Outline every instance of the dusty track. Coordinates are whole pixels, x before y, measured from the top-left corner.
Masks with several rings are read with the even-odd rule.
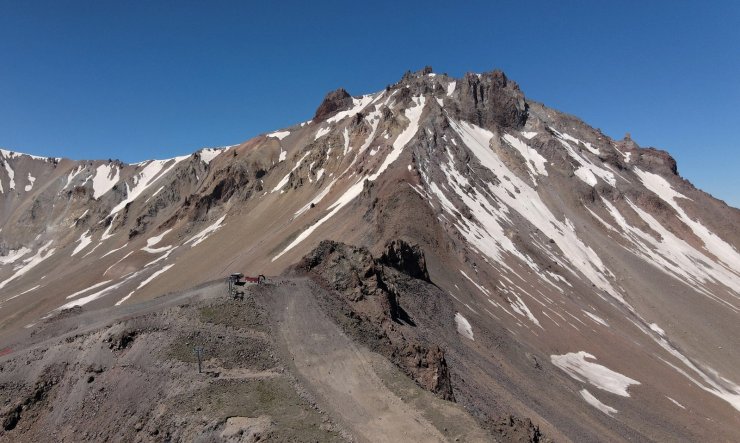
[[[378,355],[356,344],[322,311],[312,293],[312,285],[307,279],[283,280],[270,294],[270,300],[266,300],[275,320],[278,345],[289,357],[295,373],[316,398],[322,408],[328,412],[351,431],[358,440],[377,442],[416,441],[446,441],[450,436],[444,436],[437,427],[424,416],[430,411],[423,411],[401,398],[388,388],[376,371],[378,367]],[[435,412],[448,416],[464,415],[455,405],[441,401],[443,412],[437,404]],[[482,436],[473,427],[468,430],[466,441],[476,440]]]

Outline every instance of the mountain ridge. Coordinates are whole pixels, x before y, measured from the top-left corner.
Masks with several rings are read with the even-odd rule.
[[[666,151],[640,147],[629,138],[615,141],[580,120],[529,99],[501,70],[452,78],[428,69],[405,74],[400,81],[376,93],[353,97],[341,89],[328,94],[312,119],[220,150],[136,163],[57,161],[2,155],[0,212],[0,337],[43,326],[44,320],[72,306],[94,309],[131,303],[187,288],[234,272],[280,274],[327,239],[358,246],[379,257],[390,240],[402,240],[423,250],[429,277],[448,298],[455,310],[441,315],[435,335],[448,352],[454,398],[481,414],[504,413],[492,392],[506,399],[506,407],[575,439],[595,437],[597,430],[612,439],[636,436],[652,439],[693,438],[699,435],[731,436],[740,402],[740,356],[736,353],[740,307],[740,211],[698,190],[678,174],[676,162]],[[680,430],[692,415],[665,398],[698,405],[714,425]],[[459,373],[479,373],[476,383],[460,381]],[[598,375],[620,381],[616,388]],[[568,414],[586,418],[575,424]]]

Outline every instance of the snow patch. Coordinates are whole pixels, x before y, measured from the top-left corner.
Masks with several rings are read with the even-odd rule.
[[[715,256],[718,260],[726,265],[729,269],[740,270],[740,255],[734,247],[724,241],[698,221],[694,220],[685,212],[676,199],[683,199],[690,200],[688,197],[674,190],[668,181],[659,175],[635,168],[634,171],[642,181],[643,185],[675,209],[681,219],[703,242],[707,251]]]
[[[161,270],[155,272],[150,276],[139,284],[136,289],[132,291],[127,295],[114,304],[115,306],[119,306],[132,296],[135,292],[148,284],[159,276],[164,273],[175,265],[173,264],[164,266]]]
[[[118,289],[143,272],[143,270],[130,274],[119,282],[86,296],[79,299],[69,301],[56,309],[55,311],[59,311],[76,306],[83,306],[93,301],[98,299],[112,291]]]
[[[349,110],[338,112],[337,114],[326,120],[328,124],[329,123],[336,123],[348,117],[352,117],[363,110],[367,106],[373,102],[383,94],[379,94],[375,97],[372,95],[365,95],[358,99],[353,98],[353,107]]]
[[[93,198],[97,199],[112,189],[119,180],[120,176],[120,170],[117,166],[109,164],[105,164],[97,167],[94,175],[92,179],[93,189]]]
[[[63,189],[64,190],[70,185],[76,176],[77,176],[84,171],[84,166],[81,165],[74,169],[73,169],[67,177],[67,180]]]
[[[600,153],[599,149],[593,147],[590,143],[582,141],[566,133],[557,133],[560,137],[564,139],[572,142],[576,144],[581,144],[587,148],[587,150],[595,155],[599,155]]]
[[[35,182],[36,178],[32,176],[30,172],[28,174],[28,181],[30,183],[26,185],[24,189],[27,192],[31,191]]]
[[[210,164],[211,161],[224,151],[225,148],[205,148],[200,151],[200,157],[202,161],[206,164]]]
[[[282,189],[288,182],[290,178],[291,173],[298,169],[307,156],[309,155],[311,151],[309,151],[304,154],[302,158],[298,160],[294,166],[289,173],[284,176],[271,192],[275,192]]]
[[[290,135],[290,131],[277,131],[267,135],[267,137],[271,137],[276,138],[279,140],[281,140]]]
[[[0,149],[0,156],[11,159],[24,156],[29,157],[36,160],[49,161],[50,157],[43,157],[25,153],[10,151],[4,149]],[[61,160],[60,158],[56,158],[57,161]]]
[[[609,326],[607,322],[603,319],[596,315],[588,311],[584,310],[582,310],[587,316],[597,323],[598,323],[606,327],[608,327]]]
[[[302,207],[294,214],[293,219],[297,218],[299,216],[304,213],[309,209],[310,209],[312,204],[315,206],[328,194],[336,181],[335,179],[331,182],[318,194],[308,203]]]
[[[638,385],[641,383],[599,364],[585,360],[588,359],[596,360],[596,357],[584,351],[580,351],[575,353],[569,353],[562,355],[551,355],[551,362],[565,372],[571,377],[581,382],[587,382],[600,389],[625,397],[629,397],[628,388],[632,385]]]
[[[507,299],[509,302],[512,309],[518,314],[523,316],[527,318],[531,321],[536,325],[543,329],[538,320],[531,311],[528,307],[518,295],[512,292],[512,294],[516,300]]]
[[[582,166],[577,168],[574,172],[577,177],[584,182],[592,187],[594,187],[598,182],[596,177],[590,169]]]
[[[665,331],[661,328],[655,323],[651,323],[649,326],[651,330],[662,336],[665,336]]]
[[[50,248],[53,242],[53,239],[37,250],[36,254],[23,260],[23,265],[15,271],[13,275],[0,282],[0,290],[9,283],[25,274],[39,264],[51,256],[55,250],[54,248]]]
[[[343,138],[344,142],[343,151],[343,155],[347,155],[350,149],[350,141],[349,132],[347,127],[345,127],[343,131]]]
[[[191,248],[196,246],[207,239],[211,234],[215,232],[222,227],[222,223],[224,222],[226,215],[224,215],[209,226],[185,242],[184,244],[192,243]]]
[[[31,292],[34,291],[40,287],[41,287],[41,285],[37,285],[33,287],[22,292],[11,297],[10,297],[3,302],[6,302],[12,300],[23,295]]]
[[[480,285],[476,282],[470,277],[462,270],[460,270],[460,273],[469,281],[479,290],[484,294],[488,296],[492,295],[491,294],[490,291],[486,288],[484,286]]]
[[[133,179],[133,187],[129,189],[129,184],[126,182],[127,197],[112,209],[109,215],[113,215],[119,212],[128,204],[135,200],[159,178],[165,175],[171,170],[180,162],[188,158],[188,156],[182,156],[170,159],[160,160],[154,160],[146,162],[144,167]]]
[[[668,274],[678,278],[713,300],[731,309],[736,312],[740,312],[740,308],[714,294],[703,286],[707,281],[716,281],[735,291],[740,285],[740,276],[730,268],[716,262],[700,251],[693,247],[664,227],[651,215],[627,200],[629,207],[653,230],[660,235],[660,240],[645,232],[629,224],[620,212],[608,201],[602,195],[602,201],[612,217],[624,233],[624,237],[634,246],[630,251]]]
[[[580,141],[566,134],[560,133],[553,129],[558,141],[565,147],[567,152],[570,157],[577,161],[580,166],[576,170],[576,175],[580,174],[579,178],[592,186],[591,183],[593,182],[592,175],[600,178],[613,187],[616,185],[616,179],[613,172],[595,165],[590,159],[581,155],[569,142],[583,143]],[[591,147],[591,145],[584,143],[589,150],[598,155],[598,150]],[[590,174],[584,171],[577,171],[582,167],[589,171]]]
[[[92,235],[89,230],[86,230],[81,236],[78,240],[79,244],[73,251],[71,254],[72,257],[87,247],[92,241]]]
[[[503,138],[509,145],[517,150],[525,160],[527,166],[533,176],[538,174],[546,176],[548,175],[545,165],[547,163],[546,159],[535,150],[528,145],[517,138],[509,134],[505,134]]]
[[[455,314],[455,320],[457,328],[458,333],[462,335],[471,340],[474,340],[474,337],[471,324],[470,325],[469,321],[459,312]]]
[[[11,166],[5,161],[3,161],[4,165],[9,177],[9,189],[14,191],[15,187],[15,183],[14,179],[15,173]]]
[[[151,253],[156,253],[165,252],[173,247],[171,246],[167,246],[159,248],[152,248],[161,241],[163,237],[167,235],[173,229],[171,228],[158,235],[147,239],[147,246],[141,249],[144,251]]]
[[[618,412],[615,408],[606,405],[600,401],[595,397],[586,389],[581,389],[580,394],[585,401],[592,406],[604,413],[608,415],[614,414]]]
[[[668,396],[665,396],[666,398],[674,404],[682,409],[686,409],[687,408],[680,403],[674,399]]]
[[[86,288],[78,291],[66,297],[66,299],[69,299],[74,298],[80,295],[90,291],[94,289],[96,289],[109,283],[112,280],[107,280],[100,282]]]
[[[19,259],[31,252],[31,249],[25,247],[21,247],[20,249],[14,250],[9,251],[8,255],[4,256],[0,256],[0,265],[4,265],[14,263]]]
[[[331,131],[331,127],[329,126],[323,128],[319,128],[315,135],[314,141],[317,140],[327,134]]]

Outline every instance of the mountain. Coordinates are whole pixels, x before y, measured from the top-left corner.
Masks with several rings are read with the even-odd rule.
[[[178,293],[233,273],[307,276],[325,289],[319,303],[353,340],[385,356],[420,386],[460,405],[487,429],[498,429],[496,419],[507,414],[528,419],[554,440],[733,440],[740,430],[740,211],[695,188],[679,175],[675,160],[665,151],[638,146],[629,136],[616,141],[576,118],[531,100],[501,70],[453,78],[425,67],[378,92],[354,98],[342,88],[328,94],[311,120],[228,147],[203,149],[187,156],[129,164],[118,161],[76,161],[0,151],[0,341],[19,344],[72,308],[110,313],[170,293]]]

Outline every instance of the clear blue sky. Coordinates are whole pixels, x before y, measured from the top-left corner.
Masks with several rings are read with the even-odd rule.
[[[679,171],[696,185],[738,207],[740,199],[740,1],[693,2],[673,1],[609,2],[603,1],[411,2],[197,1],[28,1],[0,0],[0,146],[31,153],[80,159],[113,157],[128,161],[167,157],[204,147],[238,143],[261,133],[310,118],[326,92],[342,85],[353,95],[375,91],[399,79],[404,71],[430,65],[452,75],[501,68],[520,85],[527,96],[577,116],[619,139],[628,131],[638,143],[666,149],[678,159]]]

